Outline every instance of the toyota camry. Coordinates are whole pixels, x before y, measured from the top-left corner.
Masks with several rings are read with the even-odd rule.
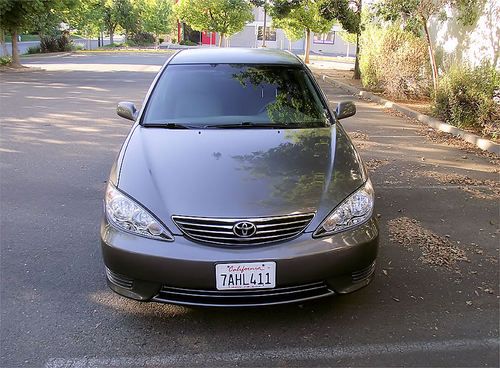
[[[119,102],[117,114],[134,122],[111,170],[104,201],[104,212],[100,235],[108,286],[117,293],[137,300],[201,306],[255,306],[297,302],[355,291],[368,284],[373,277],[378,246],[378,224],[373,214],[374,192],[363,162],[339,121],[356,113],[355,105],[350,101],[339,102],[333,110],[308,68],[292,53],[268,49],[186,49],[175,54],[164,64],[152,84],[139,111],[131,102]]]

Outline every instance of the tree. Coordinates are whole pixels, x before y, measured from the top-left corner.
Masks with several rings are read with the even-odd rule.
[[[137,31],[139,22],[139,16],[137,7],[134,7],[130,0],[114,0],[116,9],[116,19],[118,24],[124,31],[125,36],[125,40],[127,40],[130,33],[134,33]]]
[[[103,16],[103,20],[107,31],[108,31],[110,39],[110,44],[114,44],[114,34],[119,24],[119,7],[116,0],[104,0],[104,3],[102,4]]]
[[[74,11],[68,12],[65,18],[65,22],[68,23],[71,29],[75,29],[79,31],[88,38],[92,38],[100,33],[104,20],[104,15],[101,0],[78,0],[74,8]]]
[[[320,6],[320,12],[326,19],[333,20],[338,20],[341,24],[344,30],[351,34],[355,34],[356,52],[354,74],[353,79],[361,79],[359,63],[360,43],[359,41],[362,29],[361,24],[362,4],[362,0],[322,0]]]
[[[287,35],[292,39],[297,35],[301,33],[306,35],[305,54],[305,63],[309,63],[311,39],[311,32],[320,33],[325,33],[330,31],[333,25],[333,21],[325,19],[320,12],[319,2],[312,0],[303,0],[299,5],[291,7],[288,11],[284,10],[284,7],[279,6],[272,12],[273,20],[275,27],[284,29]]]
[[[54,0],[0,0],[0,29],[9,32],[12,38],[12,66],[17,67],[21,66],[17,44],[18,40],[18,36],[21,32],[30,30],[36,26],[35,21],[43,18],[46,14],[57,12],[64,8],[72,5],[72,1]]]
[[[251,6],[246,0],[181,0],[174,6],[177,17],[182,21],[190,25],[194,30],[215,32],[219,32],[219,47],[223,46],[223,40],[225,36],[229,36],[242,30],[246,23],[254,20]]]
[[[173,9],[170,1],[158,0],[143,0],[140,4],[142,11],[141,13],[142,25],[145,31],[155,35],[155,41],[159,43],[160,34],[170,33],[172,30]]]

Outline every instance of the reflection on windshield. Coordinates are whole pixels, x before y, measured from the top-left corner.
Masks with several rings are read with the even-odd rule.
[[[200,127],[219,125],[251,123],[250,127],[273,124],[295,128],[318,127],[326,125],[325,109],[307,73],[300,67],[268,65],[215,64],[207,65],[169,65],[157,84],[146,109],[144,124],[159,124],[168,123],[188,124]]]
[[[317,126],[325,121],[324,111],[311,83],[307,75],[303,70],[271,67],[250,67],[233,74],[233,78],[237,79],[244,88],[252,87],[264,90],[265,86],[271,86],[275,93],[275,100],[265,106],[269,121],[280,124],[300,124],[308,126]],[[241,69],[238,65],[233,67]]]

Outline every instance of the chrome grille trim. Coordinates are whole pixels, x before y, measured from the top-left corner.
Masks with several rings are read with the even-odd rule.
[[[191,289],[175,287],[163,285],[158,294],[152,299],[157,302],[187,305],[227,307],[243,307],[269,305],[275,305],[294,302],[299,302],[323,297],[335,294],[325,282],[314,282],[306,284],[283,287],[279,287],[271,289],[231,290],[224,291],[201,289]]]
[[[175,215],[171,218],[185,236],[195,241],[204,243],[226,245],[235,245],[239,246],[265,244],[288,240],[297,236],[305,230],[314,217],[315,213],[303,213],[283,216],[252,218],[215,218],[183,216]],[[253,223],[256,227],[257,231],[252,237],[238,237],[232,230],[235,224],[241,221],[247,221]]]

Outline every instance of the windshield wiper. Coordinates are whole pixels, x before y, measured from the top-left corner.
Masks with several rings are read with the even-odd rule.
[[[202,128],[217,128],[228,129],[249,128],[263,128],[263,129],[267,128],[278,129],[295,128],[293,125],[281,123],[258,123],[246,121],[245,122],[228,124],[220,124],[206,125]]]
[[[168,123],[147,123],[143,125],[146,127],[162,128],[169,129],[197,129],[201,128],[200,126],[196,126],[178,123],[170,122],[166,122]]]

